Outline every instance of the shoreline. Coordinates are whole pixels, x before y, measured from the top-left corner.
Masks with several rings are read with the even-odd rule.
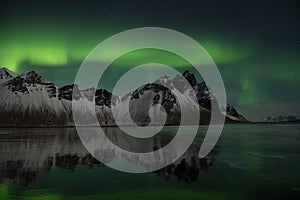
[[[83,128],[94,128],[98,127],[105,128],[110,128],[119,127],[118,125],[99,125],[101,126],[95,125],[76,126],[74,125],[63,125],[43,126],[10,126],[12,125],[6,126],[1,126],[0,124],[0,128],[2,129],[9,128],[74,128],[78,127]],[[224,125],[241,124],[249,124],[253,125],[258,124],[295,124],[300,123],[300,121],[288,122],[259,122],[243,121],[239,121],[241,122],[236,122],[224,123]],[[156,125],[146,126],[149,127],[153,126],[153,127],[157,126],[170,127],[175,126],[173,127],[180,126],[207,126],[210,124],[186,124],[182,125],[178,124],[169,124],[165,125]],[[134,127],[136,126],[128,125],[121,125],[120,127]],[[138,127],[142,127],[144,126],[140,126]]]

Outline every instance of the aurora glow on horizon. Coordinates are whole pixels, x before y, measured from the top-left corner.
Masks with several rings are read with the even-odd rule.
[[[138,27],[152,26],[170,28],[188,35],[198,41],[207,51],[215,61],[222,75],[227,91],[228,101],[249,118],[273,115],[300,115],[299,90],[300,82],[298,77],[300,73],[300,34],[298,5],[297,1],[267,2],[263,3],[259,1],[239,2],[192,2],[184,1],[177,3],[170,1],[124,1],[120,2],[82,1],[56,1],[42,2],[38,1],[22,2],[6,1],[1,4],[0,21],[1,30],[0,45],[0,66],[5,66],[16,72],[21,73],[27,70],[35,70],[48,79],[58,85],[71,84],[81,63],[90,51],[103,40],[122,31]],[[190,67],[187,62],[169,53],[149,49],[130,53],[117,60],[112,67],[112,73],[108,76],[104,86],[111,90],[111,83],[123,72],[136,65],[151,62],[156,62],[172,66],[181,71]],[[107,58],[114,49],[119,47],[117,43],[112,49],[107,51]]]

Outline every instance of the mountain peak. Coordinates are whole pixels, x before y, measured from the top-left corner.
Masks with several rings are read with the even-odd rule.
[[[197,83],[197,81],[194,74],[191,70],[186,70],[186,71],[182,73],[184,74],[182,74],[187,81],[189,82],[192,87],[194,87]]]
[[[36,71],[32,70],[28,71],[27,71],[22,74],[21,75],[21,76],[25,76],[30,75],[28,76],[32,75],[36,75],[40,76]]]
[[[41,84],[50,83],[46,80],[36,72],[34,71],[28,71],[24,73],[19,76],[22,77],[26,83],[37,84]]]
[[[197,83],[197,81],[194,74],[191,70],[187,70],[183,72],[182,75],[176,75],[172,80],[172,84],[173,82],[174,87],[182,93],[184,93],[186,90],[187,89],[191,87],[195,87],[195,86]],[[188,85],[189,84],[191,85]]]
[[[9,79],[13,78],[17,76],[17,74],[5,67],[1,68],[0,69],[0,81],[5,79]]]

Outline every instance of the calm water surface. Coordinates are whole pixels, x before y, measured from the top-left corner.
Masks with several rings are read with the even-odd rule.
[[[187,152],[177,161],[165,168],[158,171],[141,174],[131,174],[117,171],[107,167],[92,157],[82,144],[74,128],[0,129],[0,199],[98,199],[113,199],[117,200],[130,199],[226,199],[300,199],[300,124],[234,124],[226,125],[218,143],[206,158],[198,159],[197,155],[207,126],[199,126],[199,132],[194,142]],[[106,128],[105,132],[112,141],[125,149],[143,152],[143,147],[160,148],[168,143],[176,133],[177,127],[167,127],[160,133],[151,139],[134,139],[125,135],[117,128]],[[106,152],[108,161],[109,156],[111,152]]]

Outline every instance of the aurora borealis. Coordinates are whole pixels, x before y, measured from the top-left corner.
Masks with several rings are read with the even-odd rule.
[[[24,2],[12,1],[2,1],[0,16],[0,65],[5,66],[16,72],[21,73],[27,70],[35,70],[48,79],[58,85],[71,84],[74,79],[77,70],[83,60],[96,45],[108,37],[128,29],[151,26],[170,28],[184,33],[198,41],[207,51],[215,61],[223,77],[228,99],[239,111],[249,118],[253,118],[272,115],[300,115],[299,70],[300,47],[299,4],[295,1],[264,2],[258,1],[232,1],[228,2],[206,1],[183,1],[179,2],[171,1],[51,1],[28,1]],[[115,63],[105,85],[110,90],[110,81],[116,79],[123,72],[136,65],[154,61],[169,65],[181,70],[189,68],[188,63],[169,53],[152,50],[145,50],[131,53],[120,58]],[[118,43],[113,47],[118,49]],[[107,51],[107,58],[111,54]]]

